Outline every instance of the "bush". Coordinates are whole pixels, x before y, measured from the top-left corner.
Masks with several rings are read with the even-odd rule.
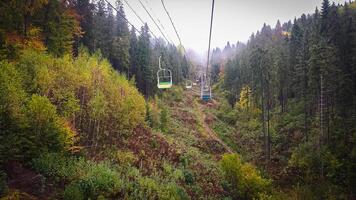
[[[150,100],[146,105],[146,110],[147,115],[146,116],[146,120],[149,126],[154,129],[158,129],[160,126],[160,114],[159,109],[157,105],[157,102],[158,100],[156,95],[155,100]]]
[[[168,118],[169,118],[167,109],[163,107],[160,114],[160,128],[162,132],[166,133],[168,129]]]
[[[27,106],[27,114],[30,127],[29,130],[33,135],[34,151],[44,152],[48,150],[56,151],[60,151],[73,144],[74,133],[70,129],[66,127],[58,116],[56,111],[56,107],[51,103],[47,97],[36,95],[32,95],[32,96]]]
[[[83,174],[76,182],[79,184],[81,189],[84,193],[86,199],[90,198],[91,199],[96,199],[99,195],[108,196],[115,196],[120,191],[122,184],[121,180],[119,179],[120,175],[115,170],[111,169],[109,163],[95,163],[88,161],[79,163],[78,170],[77,168],[78,173]]]
[[[184,189],[176,184],[177,183],[171,182],[170,182],[162,189],[160,195],[159,194],[160,199],[173,199],[182,200],[186,200],[190,199],[190,198]]]
[[[128,151],[118,151],[116,156],[118,164],[122,166],[131,166],[137,161],[137,157],[132,153],[134,152]]]
[[[258,198],[262,193],[267,193],[270,186],[270,181],[261,177],[259,173],[252,165],[247,163],[243,163],[239,155],[237,154],[224,154],[220,162],[221,162],[221,166],[224,173],[225,178],[231,186],[229,188],[232,196],[237,199],[251,199]]]
[[[236,109],[232,109],[231,105],[224,99],[222,99],[220,104],[219,107],[219,112],[217,113],[217,117],[226,123],[230,125],[235,125],[237,118],[237,116]]]
[[[173,182],[160,183],[154,179],[149,177],[141,177],[137,180],[139,185],[135,186],[138,188],[133,189],[133,193],[129,195],[131,199],[159,199],[166,200],[177,199],[181,200],[190,199],[188,195],[184,189],[176,184],[177,183]]]
[[[79,162],[83,162],[78,159],[74,158],[70,158],[62,154],[58,153],[44,153],[46,154],[42,154],[39,158],[37,158],[32,161],[32,165],[35,170],[48,177],[52,178],[55,182],[62,181],[71,181],[77,178],[78,174],[77,173],[77,166]]]
[[[84,195],[80,188],[79,184],[71,184],[67,186],[66,186],[64,191],[63,198],[65,200],[84,200]]]
[[[189,170],[185,170],[183,171],[184,179],[186,184],[190,185],[194,184],[194,174]]]
[[[108,163],[97,163],[80,158],[81,159],[65,156],[63,154],[49,153],[41,155],[41,156],[33,161],[33,166],[36,170],[58,182],[64,182],[69,183],[64,194],[66,198],[81,198],[83,195],[85,200],[89,198],[94,199],[100,195],[107,196],[115,196],[119,192],[123,182],[119,179],[120,175],[117,171],[113,170]],[[70,194],[70,192],[74,192],[74,194]]]
[[[325,199],[347,199],[347,194],[349,194],[351,188],[347,181],[348,181],[345,170],[348,170],[342,162],[342,160],[337,159],[336,155],[332,153],[329,149],[323,147],[319,149],[314,145],[315,141],[312,140],[301,145],[293,150],[291,157],[288,162],[287,170],[291,173],[293,173],[293,177],[298,177],[291,181],[295,183],[294,192],[304,199],[306,199],[302,196],[306,196],[310,199],[320,198]],[[323,170],[323,175],[320,174]],[[297,171],[297,176],[295,176]]]
[[[22,78],[15,65],[8,63],[4,61],[0,61],[0,128],[0,164],[6,160],[15,157],[19,158],[21,153],[21,147],[23,142],[25,142],[21,139],[25,134],[23,132],[26,123],[26,119],[24,113],[24,109],[27,96],[23,88]]]
[[[181,102],[183,98],[183,91],[182,87],[172,87],[171,89],[164,92],[163,95],[163,99],[167,102]]]
[[[12,121],[15,123],[20,123],[23,116],[23,107],[27,96],[23,88],[23,81],[21,75],[13,64],[8,63],[4,61],[1,61],[0,64],[0,104],[0,118],[1,122],[7,122]],[[8,120],[9,121],[5,121],[5,119]]]
[[[315,183],[316,181],[320,179],[320,174],[322,163],[324,167],[324,173],[325,177],[336,182],[339,181],[339,185],[342,180],[337,180],[337,176],[342,169],[342,165],[330,151],[324,148],[318,150],[316,146],[309,142],[302,144],[297,148],[293,151],[290,159],[288,163],[288,167],[291,168],[297,169],[297,171],[301,172],[302,181],[311,184]]]
[[[6,181],[6,174],[2,171],[0,169],[0,197],[1,197],[5,194],[7,193],[8,189]]]

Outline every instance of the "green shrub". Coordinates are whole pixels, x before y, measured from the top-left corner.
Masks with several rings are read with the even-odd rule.
[[[222,140],[229,146],[236,150],[238,149],[238,148],[236,144],[236,138],[235,131],[236,131],[233,127],[226,123],[220,120],[216,120],[213,125],[213,129],[215,133],[217,133]]]
[[[165,101],[170,102],[181,102],[183,98],[183,88],[181,87],[172,87],[171,89],[166,91],[166,92],[163,93],[163,99],[165,99]]]
[[[237,118],[237,114],[235,109],[232,109],[231,105],[225,100],[223,98],[222,101],[219,106],[219,113],[218,111],[217,117],[226,123],[230,124],[231,125],[235,125]]]
[[[46,154],[42,154],[39,158],[37,158],[32,161],[32,165],[35,170],[46,176],[51,178],[56,181],[71,181],[75,179],[78,175],[77,172],[77,168],[78,162],[82,162],[79,160],[74,158],[70,158],[62,154],[56,153],[44,153]]]
[[[294,193],[304,199],[313,199],[317,198],[328,199],[346,199],[352,186],[348,185],[348,181],[347,176],[343,174],[347,169],[343,163],[343,161],[339,159],[328,149],[324,147],[319,150],[312,140],[300,145],[294,149],[288,163],[287,169],[293,173],[298,172],[296,178],[292,181],[294,183]]]
[[[145,198],[145,197],[148,199],[157,199],[158,197],[158,192],[159,188],[158,184],[154,179],[147,177],[143,177],[138,180],[139,187],[135,195],[138,199]]]
[[[84,174],[79,178],[78,182],[81,188],[84,193],[86,198],[97,198],[99,195],[108,196],[116,195],[120,190],[122,183],[120,179],[119,180],[120,175],[115,170],[111,169],[109,164],[105,163],[95,163],[87,161],[88,162],[81,162],[78,167],[78,173]]]
[[[70,184],[66,186],[64,191],[63,198],[65,200],[84,200],[84,196],[83,192],[82,192],[79,184]]]
[[[1,197],[8,192],[8,189],[6,181],[6,173],[4,173],[4,172],[0,170],[0,197]]]
[[[188,195],[184,189],[176,184],[175,182],[167,182],[161,183],[158,181],[152,178],[148,177],[141,177],[137,180],[139,185],[135,186],[138,188],[133,189],[133,193],[129,195],[131,199],[155,199],[170,200],[174,199],[181,200],[190,199]]]
[[[251,199],[258,198],[262,193],[267,193],[270,186],[270,181],[261,177],[259,173],[252,165],[247,163],[243,163],[239,155],[237,154],[224,154],[221,160],[221,166],[224,173],[225,179],[229,182],[230,186],[229,188],[232,196],[237,199]]]
[[[22,78],[15,65],[4,61],[0,61],[0,129],[0,164],[9,158],[13,159],[16,156],[19,160],[21,154],[23,143],[26,142],[22,139],[26,134],[22,132],[26,124],[26,118],[24,112],[25,103],[28,97],[23,88],[23,83]],[[21,156],[22,159],[25,156]]]
[[[160,128],[162,132],[166,133],[168,130],[168,122],[169,116],[168,111],[164,106],[161,110],[160,117]]]
[[[137,161],[137,157],[132,153],[134,152],[128,151],[119,151],[121,150],[117,151],[116,159],[119,165],[124,166],[131,166]]]
[[[103,195],[99,195],[97,199],[98,200],[106,200],[106,199]]]
[[[176,184],[177,183],[171,182],[167,184],[159,191],[159,199],[165,199],[169,200],[173,199],[180,200],[185,200],[190,199],[190,198],[184,189]]]
[[[181,170],[174,167],[170,164],[168,162],[164,162],[163,165],[163,171],[166,178],[171,181],[175,182],[179,181],[184,180],[184,175],[182,171]]]
[[[160,126],[160,113],[158,107],[156,103],[158,101],[157,99],[153,101],[151,99],[146,105],[146,111],[147,115],[146,116],[146,120],[149,126],[154,129],[158,129]]]
[[[296,168],[301,173],[302,181],[312,185],[315,181],[319,180],[320,176],[320,171],[323,163],[324,169],[324,173],[325,177],[331,180],[337,181],[338,174],[342,168],[341,164],[331,152],[323,148],[319,152],[316,146],[311,143],[304,143],[294,150],[288,163],[288,167],[292,168]]]
[[[194,174],[189,170],[185,170],[183,171],[185,183],[189,185],[192,185],[193,184],[195,180],[194,179]]]
[[[71,191],[76,191],[75,197],[80,197],[80,192],[82,193],[85,199],[92,198],[90,199],[96,198],[100,195],[107,196],[115,196],[120,190],[122,186],[122,182],[119,178],[120,174],[116,171],[107,163],[97,163],[80,158],[80,159],[65,156],[61,154],[50,153],[41,155],[41,156],[33,161],[33,166],[36,170],[58,182],[65,182],[72,183],[68,186],[68,190],[66,195],[69,199],[71,197],[69,193]]]
[[[22,109],[24,105],[27,95],[23,88],[23,79],[21,75],[18,71],[15,65],[8,63],[4,61],[1,61],[0,64],[0,104],[0,121],[5,122],[9,122],[11,119],[15,123],[19,123],[23,117],[23,111]],[[5,121],[5,119],[9,120],[9,121]]]
[[[60,151],[65,149],[69,145],[73,144],[72,140],[75,134],[68,128],[64,124],[60,119],[56,111],[56,107],[51,103],[47,97],[37,95],[33,95],[27,105],[27,113],[29,125],[30,127],[28,131],[33,134],[32,142],[36,145],[34,145],[32,151],[37,151],[37,155],[48,150],[55,151]]]

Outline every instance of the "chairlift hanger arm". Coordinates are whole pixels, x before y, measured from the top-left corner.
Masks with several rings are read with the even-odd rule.
[[[206,74],[208,74],[208,70],[210,62],[210,55],[211,41],[212,31],[213,25],[214,9],[215,4],[215,0],[212,0],[212,5],[211,16],[210,25],[209,40],[208,50],[207,61]]]
[[[201,86],[201,99],[205,101],[207,101],[211,100],[212,97],[210,83],[209,76],[208,78],[209,72],[210,56],[211,40],[213,24],[214,10],[215,0],[212,0],[212,6],[210,24],[209,40],[208,51],[207,60],[206,73],[202,75]]]
[[[159,69],[162,70],[161,65],[161,57],[163,56],[159,56]]]

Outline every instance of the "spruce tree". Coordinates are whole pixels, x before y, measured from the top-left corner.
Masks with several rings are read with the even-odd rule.
[[[114,68],[118,70],[127,74],[129,73],[130,61],[130,56],[129,52],[130,46],[130,34],[129,29],[127,23],[124,18],[126,18],[123,7],[121,1],[117,1],[117,9],[119,13],[117,13],[116,18],[116,26],[115,36],[113,42],[113,54],[112,59]]]
[[[151,71],[150,62],[150,56],[151,52],[150,47],[150,37],[147,24],[145,24],[141,29],[141,35],[139,36],[137,48],[138,48],[137,57],[138,64],[137,73],[137,85],[140,91],[147,96],[149,96],[150,87],[154,87],[152,83],[153,75],[153,71]]]

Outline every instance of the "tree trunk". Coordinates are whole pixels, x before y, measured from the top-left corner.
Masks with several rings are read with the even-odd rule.
[[[270,109],[271,103],[270,94],[270,90],[269,83],[267,83],[267,142],[266,140],[267,144],[267,156],[268,162],[271,158],[271,145],[270,140],[271,142],[270,133]]]
[[[268,157],[268,139],[266,131],[266,126],[265,107],[264,92],[265,94],[264,87],[264,83],[262,69],[261,70],[261,91],[262,95],[261,96],[262,112],[262,128],[264,139],[264,145],[266,160]]]
[[[322,149],[324,141],[324,90],[323,79],[323,75],[320,75],[320,128],[319,145],[319,154],[321,161],[321,163],[320,174],[322,178],[324,175],[324,165],[322,153]]]
[[[304,132],[306,140],[307,142],[308,140],[308,120],[307,103],[307,75],[305,63],[303,65],[303,77],[304,81],[303,79],[304,84],[303,91],[304,110]]]
[[[24,32],[23,33],[25,38],[27,38],[28,26],[29,20],[29,16],[26,12],[24,15],[24,19],[23,30]]]

